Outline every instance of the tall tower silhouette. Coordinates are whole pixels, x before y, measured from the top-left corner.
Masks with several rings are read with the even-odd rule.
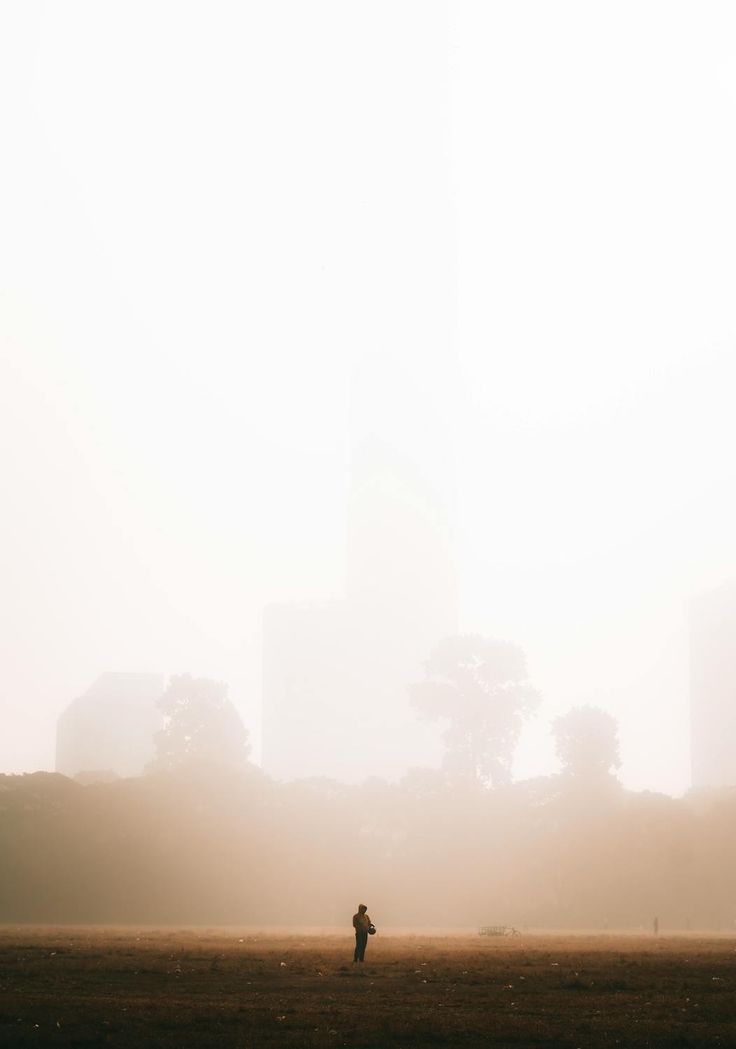
[[[263,763],[268,772],[285,777],[320,775],[354,781],[370,775],[397,776],[413,765],[439,763],[441,752],[436,728],[420,722],[409,705],[407,685],[423,676],[422,662],[439,639],[457,630],[457,588],[452,539],[454,476],[450,426],[455,375],[453,344],[456,311],[454,234],[445,120],[448,109],[448,33],[444,6],[429,4],[422,14],[422,44],[417,53],[412,84],[406,84],[405,60],[389,48],[384,57],[399,86],[394,104],[407,118],[400,137],[389,134],[393,113],[374,111],[373,94],[366,96],[366,123],[359,137],[359,164],[351,170],[357,203],[350,215],[351,249],[339,262],[348,275],[349,315],[355,317],[350,343],[354,361],[350,415],[350,481],[346,511],[347,559],[344,599],[328,603],[271,606],[264,620]]]
[[[736,787],[736,583],[731,582],[697,596],[691,603],[690,618],[691,767],[693,788]]]
[[[415,671],[436,641],[457,629],[457,587],[453,548],[454,488],[454,463],[450,437],[452,411],[448,411],[455,378],[449,353],[425,363],[420,376],[385,355],[368,354],[359,361],[354,374],[351,401],[351,465],[347,519],[347,597],[362,633],[381,648],[383,666],[394,666],[397,676]]]
[[[374,775],[396,778],[412,766],[438,764],[441,752],[436,728],[420,722],[409,703],[407,685],[422,678],[422,663],[438,640],[457,631],[457,584],[453,550],[453,485],[452,452],[447,435],[448,380],[445,374],[420,382],[381,355],[372,354],[359,361],[352,387],[351,464],[348,501],[346,594],[343,601],[283,604],[267,607],[264,620],[264,707],[263,762],[267,771],[284,778],[322,776],[353,782]]]

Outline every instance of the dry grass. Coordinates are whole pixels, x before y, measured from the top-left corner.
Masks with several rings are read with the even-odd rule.
[[[369,942],[366,965],[353,967],[351,935],[257,933],[252,930],[157,930],[6,927],[0,930],[0,1044],[6,1046],[209,1047],[247,1049],[320,1046],[383,1049],[444,1046],[590,1049],[594,1047],[736,1047],[736,941],[695,936],[670,937],[526,935],[512,940],[457,935],[380,933]]]

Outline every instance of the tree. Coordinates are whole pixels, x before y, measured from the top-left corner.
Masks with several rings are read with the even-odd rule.
[[[155,734],[156,755],[148,767],[149,771],[170,771],[184,766],[205,765],[228,769],[244,768],[249,752],[248,734],[237,711],[227,696],[227,685],[206,678],[193,678],[190,674],[174,675],[158,704],[165,716],[164,727]]]
[[[428,680],[409,687],[412,701],[417,710],[428,719],[446,719],[448,723],[443,737],[447,748],[445,766],[450,772],[489,784],[497,785],[510,782],[512,761],[524,718],[539,702],[538,694],[528,682],[525,657],[521,648],[513,643],[483,638],[479,635],[459,635],[445,639],[436,646],[425,665]]]
[[[556,751],[565,773],[580,780],[600,780],[608,776],[613,768],[620,768],[619,747],[617,732],[617,723],[613,716],[600,708],[591,705],[573,707],[568,713],[554,719],[552,729],[555,739]]]

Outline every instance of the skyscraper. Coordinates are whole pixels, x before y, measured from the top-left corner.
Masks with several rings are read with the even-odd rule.
[[[694,788],[718,788],[736,786],[736,583],[731,582],[696,597],[692,602],[690,612],[690,668],[692,784]]]
[[[397,776],[413,765],[438,763],[441,753],[437,727],[421,723],[409,705],[407,685],[423,677],[422,663],[436,642],[457,630],[457,586],[453,558],[454,468],[450,425],[456,372],[453,350],[456,309],[454,232],[448,157],[448,29],[445,8],[428,4],[421,20],[422,44],[411,85],[405,84],[406,68],[400,51],[386,52],[382,77],[394,75],[401,86],[390,106],[405,106],[406,120],[398,137],[388,135],[395,113],[379,111],[374,90],[370,92],[359,137],[359,164],[346,168],[356,203],[350,213],[351,236],[339,265],[350,276],[344,285],[354,323],[348,337],[354,363],[350,395],[350,480],[346,511],[347,559],[344,598],[327,604],[288,604],[267,608],[264,622],[263,761],[266,771],[284,777],[325,776],[354,781],[370,775]]]
[[[285,604],[268,607],[264,619],[263,715],[263,765],[269,773],[286,778],[320,776],[355,782],[373,774],[394,778],[413,766],[439,762],[438,728],[421,723],[410,705],[406,686],[422,678],[424,661],[437,641],[457,631],[457,588],[452,539],[451,450],[434,448],[443,443],[445,431],[431,400],[415,405],[410,385],[400,385],[395,367],[389,380],[380,356],[363,361],[352,393],[361,408],[353,411],[351,473],[346,515],[348,539],[345,599],[339,601]],[[400,404],[406,428],[416,446],[412,448],[391,425],[390,401]],[[359,374],[367,372],[378,382],[390,382],[391,396],[382,398],[374,382],[362,381]]]

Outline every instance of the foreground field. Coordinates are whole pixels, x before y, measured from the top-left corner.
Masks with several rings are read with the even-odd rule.
[[[280,935],[245,931],[191,931],[5,927],[0,930],[0,1044],[7,1048],[24,1046],[193,1047],[350,1047],[356,1049],[396,1049],[414,1047],[581,1047],[736,1047],[736,941],[720,937],[524,936],[515,939],[381,933],[370,941],[365,966],[353,966],[351,935]]]

